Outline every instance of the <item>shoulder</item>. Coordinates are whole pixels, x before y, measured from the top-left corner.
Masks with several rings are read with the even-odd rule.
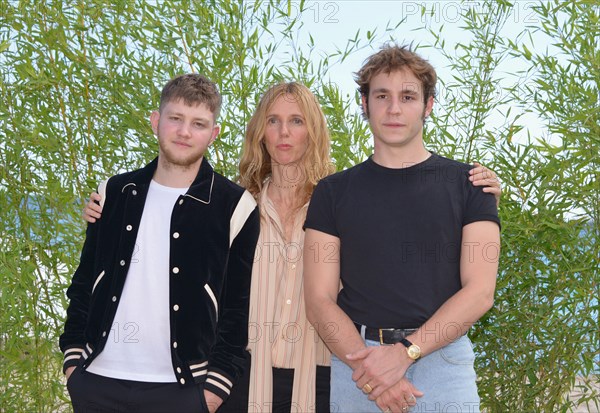
[[[131,171],[125,172],[112,176],[99,184],[98,191],[103,195],[103,199],[116,199],[121,194],[131,191],[138,186],[148,186],[152,178],[158,162],[157,157],[153,161],[141,168]]]
[[[335,173],[326,177],[322,178],[320,182],[324,183],[325,185],[332,184],[332,183],[337,184],[344,183],[350,181],[354,177],[363,173],[367,170],[366,165],[369,161],[368,160],[347,169]]]
[[[236,202],[243,203],[248,206],[256,206],[256,202],[253,196],[244,188],[238,184],[232,181],[226,177],[214,171],[214,186],[213,190],[217,191],[223,196],[230,198]]]
[[[432,153],[433,161],[429,163],[427,169],[435,169],[435,176],[442,178],[442,181],[448,184],[455,184],[459,183],[470,186],[469,175],[469,170],[472,169],[472,165],[438,155],[439,154]]]
[[[134,178],[138,170],[134,171],[130,171],[115,175],[110,177],[105,180],[107,187],[112,189],[123,186],[129,183],[134,181]]]
[[[435,153],[431,153],[434,158],[434,163],[442,167],[451,168],[455,168],[459,170],[466,171],[470,170],[472,167],[471,165],[449,158],[439,155]]]
[[[215,185],[219,185],[223,190],[230,191],[233,193],[242,193],[245,189],[238,184],[226,177],[217,172],[214,172],[214,181]]]
[[[315,204],[320,205],[336,205],[345,197],[351,196],[355,192],[355,188],[365,179],[361,177],[367,172],[365,162],[357,165],[325,177],[319,181],[313,192],[309,205],[309,210],[311,205]]]
[[[113,176],[107,179],[107,190],[117,190],[121,191],[128,186],[133,186],[141,184],[148,184],[152,178],[154,172],[156,168],[157,161],[155,158],[152,162],[141,168],[131,171],[124,172]]]
[[[128,186],[137,185],[139,179],[139,175],[143,168],[137,170],[125,172],[120,174],[114,175],[100,182],[98,187],[98,191],[102,197],[104,203],[108,194],[108,196],[113,195],[113,196],[123,192]]]
[[[238,184],[232,181],[228,178],[220,174],[221,173],[214,172],[214,180],[213,184],[215,188],[227,194],[231,194],[232,196],[236,196],[241,197],[244,192],[245,192],[245,188],[242,187]]]

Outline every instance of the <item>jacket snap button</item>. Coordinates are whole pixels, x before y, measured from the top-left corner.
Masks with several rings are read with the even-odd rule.
[[[181,384],[185,384],[185,379],[183,378],[181,378],[180,381]]]
[[[178,311],[179,310],[179,306],[178,305],[174,305],[173,308],[174,311]]]
[[[178,267],[174,267],[172,270],[172,271],[174,274],[178,274],[179,273],[179,269]]]
[[[173,238],[177,239],[177,237],[178,239],[180,234],[178,232],[174,232],[173,234]]]
[[[133,227],[131,226],[133,225],[127,225],[126,228],[127,231],[131,231]]]

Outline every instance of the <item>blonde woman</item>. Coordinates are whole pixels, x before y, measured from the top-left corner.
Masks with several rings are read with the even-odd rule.
[[[249,383],[249,412],[273,412],[312,411],[329,412],[329,351],[307,320],[304,306],[302,276],[302,250],[304,239],[303,225],[310,197],[317,181],[335,171],[330,159],[330,139],[324,115],[316,98],[309,89],[298,83],[293,82],[275,85],[265,93],[248,125],[240,167],[240,184],[256,197],[261,215],[261,229],[253,266],[250,309],[249,342],[252,364]]]

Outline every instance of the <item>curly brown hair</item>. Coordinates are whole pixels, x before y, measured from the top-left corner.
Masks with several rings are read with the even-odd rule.
[[[368,106],[368,98],[370,90],[370,82],[373,77],[383,72],[387,74],[397,71],[408,69],[421,81],[423,88],[423,97],[425,105],[430,97],[435,97],[437,77],[435,70],[431,64],[413,51],[410,46],[405,45],[401,46],[394,44],[385,44],[380,51],[370,56],[360,70],[354,74],[355,80],[359,87],[358,89],[360,94],[365,97]],[[368,113],[363,112],[364,117],[368,119]]]

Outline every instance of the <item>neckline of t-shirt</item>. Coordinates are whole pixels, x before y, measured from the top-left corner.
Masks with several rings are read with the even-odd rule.
[[[379,172],[390,174],[401,174],[412,173],[429,165],[435,161],[439,157],[436,153],[429,151],[431,155],[423,161],[408,167],[402,168],[391,168],[383,166],[377,163],[372,159],[372,155],[368,157],[366,164],[371,168]]]
[[[163,185],[152,179],[150,185],[150,186],[162,191],[167,192],[173,193],[184,194],[188,191],[189,187],[185,187],[181,188],[171,187]]]

